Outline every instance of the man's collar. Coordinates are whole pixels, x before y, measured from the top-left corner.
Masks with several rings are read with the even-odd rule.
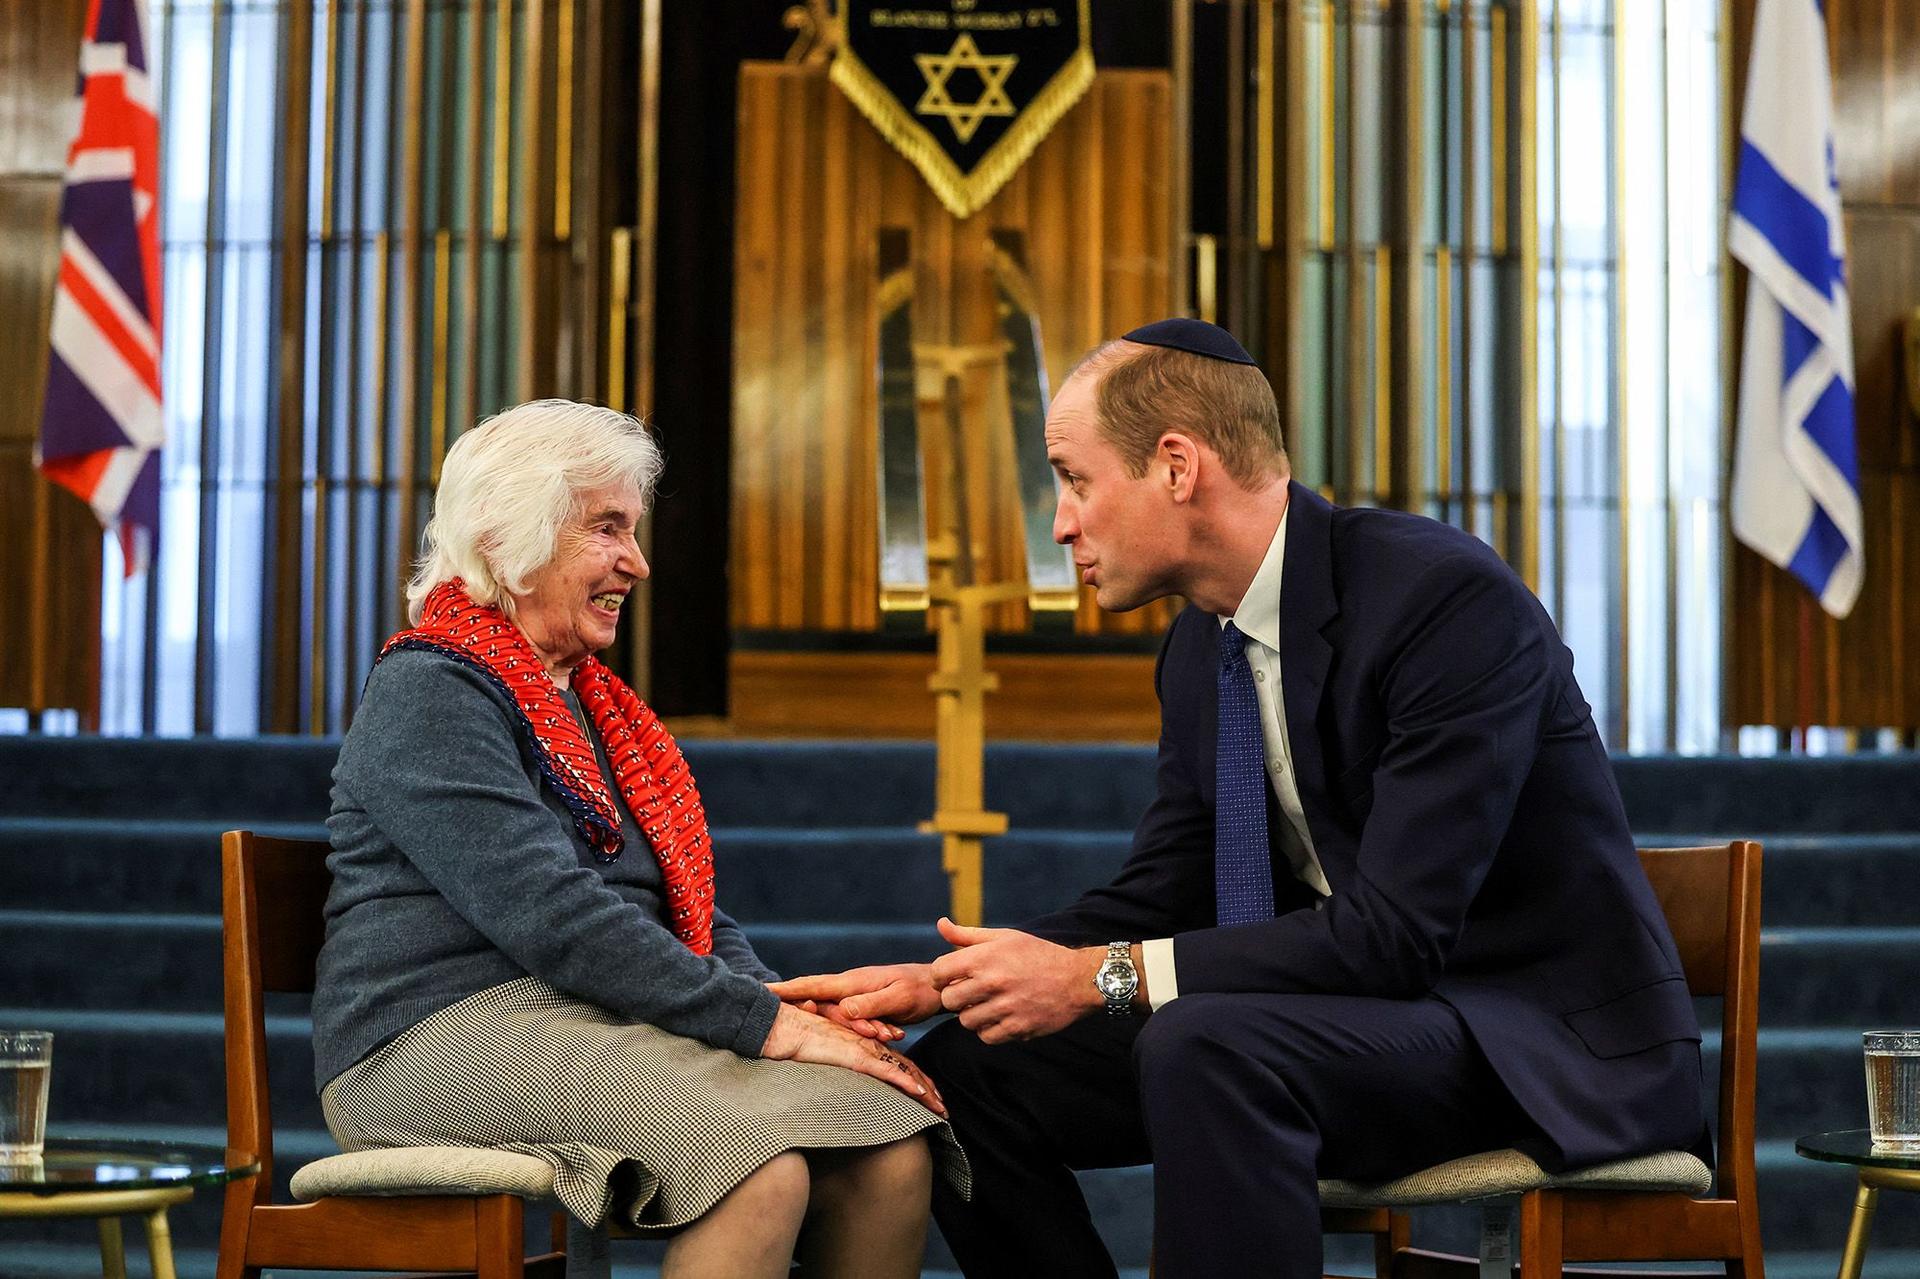
[[[1280,625],[1279,614],[1284,554],[1288,522],[1292,507],[1289,501],[1262,561],[1238,608],[1230,620],[1242,634],[1276,652],[1280,649]]]

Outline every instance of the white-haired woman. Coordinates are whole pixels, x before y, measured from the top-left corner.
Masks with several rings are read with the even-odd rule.
[[[505,1146],[551,1161],[559,1197],[575,1216],[595,1225],[612,1211],[638,1227],[672,1231],[663,1275],[784,1276],[796,1254],[812,1273],[883,1276],[918,1273],[932,1172],[929,1128],[949,1176],[966,1177],[933,1084],[888,1045],[898,1030],[780,1001],[766,986],[774,978],[735,923],[716,908],[706,816],[679,748],[651,711],[593,655],[613,641],[622,602],[649,573],[634,536],[661,460],[643,424],[606,408],[546,400],[509,409],[463,435],[446,455],[425,554],[409,586],[413,626],[386,643],[338,758],[330,819],[333,883],[313,1005],[316,1076],[328,1125],[346,1149],[420,1144]]]

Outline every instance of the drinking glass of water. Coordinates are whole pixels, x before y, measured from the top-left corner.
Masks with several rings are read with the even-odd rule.
[[[17,1163],[40,1159],[43,1152],[52,1041],[51,1032],[0,1030],[0,1163]]]
[[[1871,1141],[1876,1149],[1900,1152],[1920,1151],[1920,1030],[1869,1031],[1863,1034]]]

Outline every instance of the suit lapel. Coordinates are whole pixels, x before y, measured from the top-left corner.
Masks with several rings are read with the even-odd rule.
[[[1290,483],[1288,531],[1284,554],[1280,609],[1281,669],[1290,754],[1303,805],[1318,848],[1326,848],[1325,815],[1329,810],[1324,763],[1316,719],[1333,650],[1321,631],[1339,613],[1331,574],[1331,504],[1297,483]]]

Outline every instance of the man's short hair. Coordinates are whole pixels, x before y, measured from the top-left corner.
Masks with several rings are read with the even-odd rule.
[[[1095,349],[1075,365],[1070,377],[1083,371],[1099,377],[1095,395],[1101,429],[1136,479],[1145,473],[1162,435],[1169,430],[1182,430],[1208,446],[1220,458],[1226,471],[1244,488],[1252,488],[1289,469],[1275,395],[1264,373],[1256,366],[1215,359],[1174,348],[1151,346],[1114,339]]]

